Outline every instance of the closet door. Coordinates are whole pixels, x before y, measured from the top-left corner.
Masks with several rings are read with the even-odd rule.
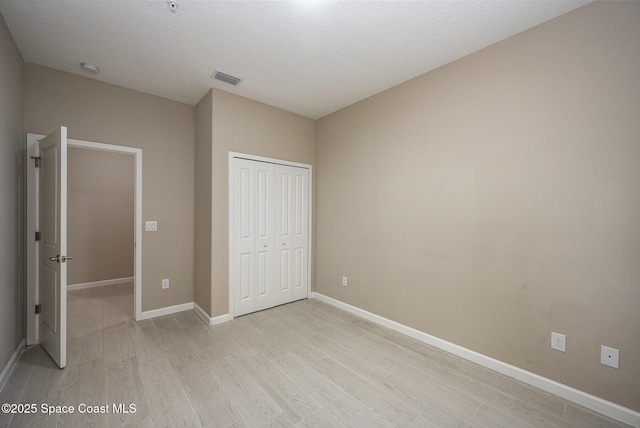
[[[234,294],[234,309],[237,316],[274,306],[274,264],[273,249],[274,245],[273,218],[274,165],[242,159],[234,159],[234,228],[233,232],[234,246],[233,262],[234,276],[233,290]]]
[[[275,183],[276,189],[275,212],[276,260],[275,283],[275,304],[282,304],[308,297],[308,256],[309,238],[308,234],[309,224],[309,196],[308,169],[281,165],[275,165]]]
[[[233,158],[233,222],[232,285],[233,315],[238,316],[308,297],[309,243],[309,169],[238,158]]]
[[[255,311],[275,306],[274,297],[274,228],[274,164],[259,162],[254,162],[255,166],[256,202],[256,224],[255,243],[256,267],[256,300]]]

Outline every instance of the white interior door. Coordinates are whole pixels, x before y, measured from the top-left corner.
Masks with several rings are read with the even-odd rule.
[[[274,306],[274,226],[274,202],[273,198],[274,188],[274,165],[269,163],[253,162],[256,207],[255,212],[256,229],[255,238],[256,272],[256,299],[255,310],[262,310]]]
[[[254,174],[251,165],[247,165],[239,159],[235,159],[233,168],[234,176],[233,202],[234,206],[233,210],[236,216],[234,223],[233,237],[234,241],[233,267],[234,277],[233,298],[236,314],[241,315],[252,312],[255,307],[255,284],[254,280],[255,272],[255,245],[254,238],[255,234],[254,193],[253,178]]]
[[[241,159],[235,159],[234,166],[234,211],[237,216],[234,226],[234,235],[235,242],[233,258],[234,262],[234,298],[236,315],[241,315],[273,306],[273,244],[274,240],[273,229],[273,184],[274,178],[273,165]]]
[[[308,297],[308,288],[309,196],[308,169],[281,165],[275,165],[276,175],[275,229],[276,243],[276,263],[275,298],[276,304],[282,304]]]
[[[40,322],[40,342],[61,369],[66,366],[66,283],[67,267],[66,263],[69,258],[66,253],[67,249],[66,235],[67,183],[67,129],[62,127],[40,141],[39,205],[40,211],[39,216],[41,237],[39,243],[39,298],[41,307]]]

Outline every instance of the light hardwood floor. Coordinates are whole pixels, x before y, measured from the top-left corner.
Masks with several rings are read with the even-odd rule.
[[[15,370],[0,395],[0,403],[28,403],[56,405],[109,405],[109,414],[70,414],[0,415],[0,427],[115,427],[119,426],[154,427],[342,427],[438,427],[620,427],[624,425],[559,398],[312,299],[301,301],[241,317],[219,326],[206,326],[192,310],[140,322],[133,321],[133,287],[131,283],[69,292],[68,367],[62,371],[57,368],[39,345],[23,353]],[[126,414],[113,412],[112,403],[136,404],[136,412]]]

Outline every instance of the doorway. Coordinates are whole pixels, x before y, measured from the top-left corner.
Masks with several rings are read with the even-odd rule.
[[[87,150],[84,154],[96,153],[128,155],[132,157],[133,169],[133,248],[132,257],[133,273],[132,277],[122,278],[116,278],[116,282],[124,279],[133,282],[133,304],[135,321],[141,319],[142,248],[142,149],[72,139],[68,139],[67,145],[71,150],[80,149]],[[27,166],[27,294],[27,345],[40,342],[38,327],[38,316],[33,309],[39,301],[39,280],[37,271],[38,251],[36,243],[33,238],[39,227],[38,208],[38,171],[33,160]],[[38,141],[46,136],[35,134],[27,134],[27,157],[38,157],[39,153]],[[80,288],[88,288],[92,285],[106,285],[109,281],[105,283],[80,282]],[[70,222],[70,227],[74,226]]]
[[[69,359],[79,343],[91,343],[86,336],[90,334],[94,341],[100,337],[98,331],[134,319],[133,278],[134,274],[134,155],[118,153],[71,146],[67,151],[67,251],[75,257],[67,265],[67,338]]]
[[[129,154],[101,151],[79,147],[69,147],[67,151],[67,244],[69,253],[75,255],[74,261],[67,266],[67,287],[68,291],[92,288],[133,281],[134,263],[134,157]]]

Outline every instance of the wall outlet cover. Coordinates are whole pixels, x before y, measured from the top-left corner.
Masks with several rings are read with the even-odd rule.
[[[565,352],[566,350],[566,336],[558,333],[552,332],[551,335],[551,348],[558,351]]]
[[[145,231],[157,231],[158,229],[157,225],[157,221],[145,221]]]
[[[169,279],[162,279],[162,289],[168,289],[169,287]]]

